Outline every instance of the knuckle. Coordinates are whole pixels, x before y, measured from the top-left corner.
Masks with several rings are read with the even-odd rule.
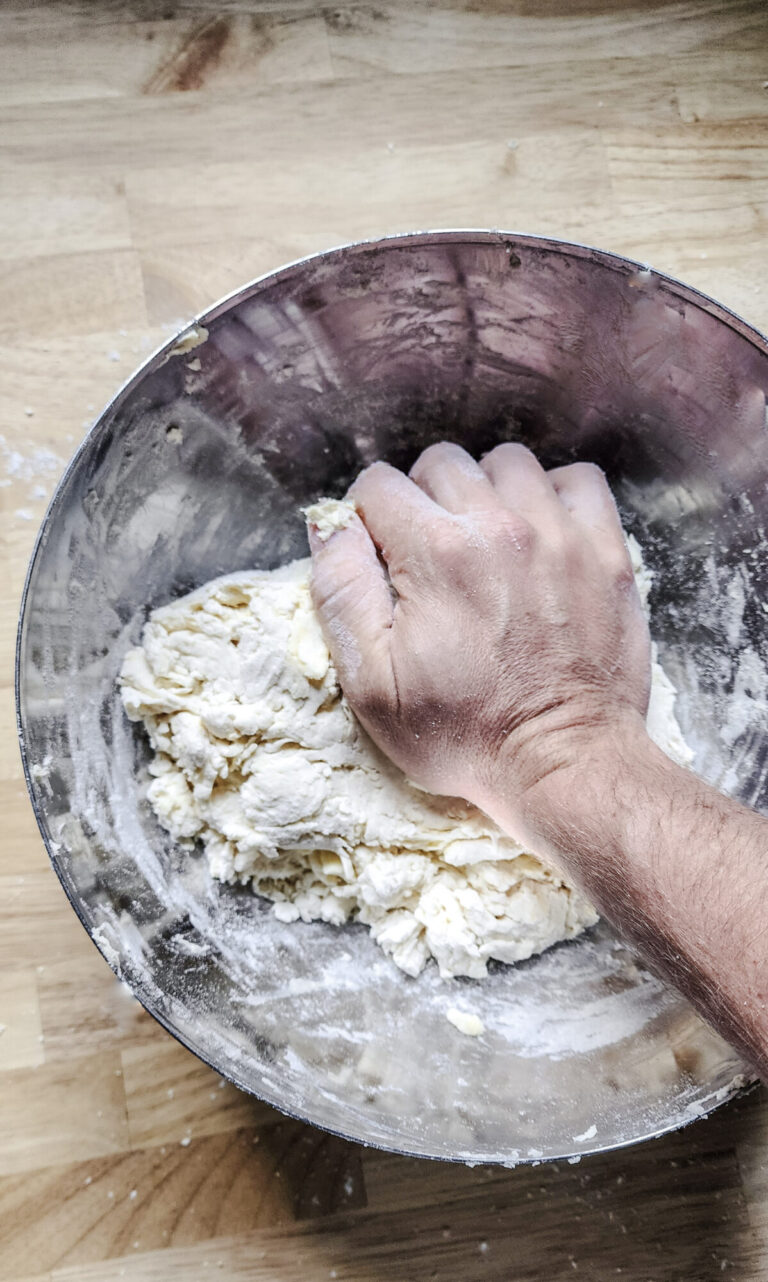
[[[418,457],[409,471],[409,476],[416,481],[427,476],[436,469],[456,460],[465,453],[458,445],[445,441],[441,441],[428,446]]]
[[[575,478],[591,484],[603,486],[607,484],[603,470],[595,463],[587,461],[580,461],[569,465],[563,469],[563,473],[569,473]]]
[[[492,471],[500,466],[507,464],[519,463],[523,460],[536,460],[531,450],[520,442],[502,442],[483,457],[481,464],[485,470]]]
[[[459,452],[463,452],[457,444],[446,441],[440,441],[427,446],[422,452],[416,462],[416,467],[420,464],[436,460],[438,461],[455,456]]]
[[[384,461],[379,460],[369,465],[359,474],[350,488],[348,498],[362,498],[370,492],[372,488],[376,488],[387,480],[394,469]]]
[[[360,479],[375,477],[382,474],[387,475],[393,470],[390,464],[383,460],[376,460],[365,468],[360,475]]]
[[[511,549],[518,553],[525,553],[532,549],[536,540],[536,531],[533,525],[519,513],[507,509],[503,509],[494,514],[494,531],[496,539],[507,552]]]

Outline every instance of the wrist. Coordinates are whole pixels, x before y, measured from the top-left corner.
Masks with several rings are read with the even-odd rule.
[[[499,756],[490,786],[479,804],[503,828],[531,846],[533,850],[577,875],[593,847],[611,845],[625,817],[626,792],[651,773],[675,768],[672,762],[656,747],[647,732],[643,716],[630,708],[604,720],[576,721],[529,735],[527,742],[510,741]]]

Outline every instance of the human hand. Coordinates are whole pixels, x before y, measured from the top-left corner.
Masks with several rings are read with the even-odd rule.
[[[407,477],[381,462],[363,472],[349,492],[360,518],[323,543],[311,529],[313,597],[348,701],[375,742],[412,780],[435,793],[462,796],[525,835],[524,802],[528,790],[627,726],[642,727],[650,684],[649,637],[618,515],[602,471],[592,465],[579,463],[545,472],[530,451],[518,444],[501,444],[478,464],[459,446],[443,443],[425,450]]]
[[[459,795],[475,803],[515,837],[568,873],[606,918],[768,1077],[768,1010],[764,991],[768,951],[762,919],[768,891],[767,820],[718,793],[657,749],[644,729],[650,681],[649,637],[616,509],[601,471],[584,463],[545,472],[530,452],[518,445],[501,445],[478,464],[456,445],[442,444],[424,451],[407,477],[383,463],[360,475],[351,490],[360,517],[323,543],[311,528],[314,598],[348,701],[377,744],[412,779],[435,793]]]

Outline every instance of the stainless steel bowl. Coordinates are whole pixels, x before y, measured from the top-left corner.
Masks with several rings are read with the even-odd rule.
[[[363,1142],[414,1154],[474,1162],[535,1161],[611,1148],[679,1126],[735,1093],[745,1066],[676,993],[647,972],[605,927],[516,968],[496,967],[486,981],[441,981],[431,966],[415,981],[396,971],[361,928],[279,923],[252,894],[212,885],[201,857],[177,852],[142,798],[148,745],[123,715],[114,684],[125,649],[137,641],[148,610],[224,571],[277,565],[307,551],[300,506],[323,494],[341,494],[361,467],[380,457],[406,468],[425,445],[447,436],[477,455],[502,440],[523,439],[550,465],[582,457],[602,464],[658,578],[652,607],[664,665],[680,689],[679,715],[703,776],[753,805],[765,805],[767,761],[764,721],[768,657],[765,625],[768,344],[728,310],[679,283],[615,255],[551,240],[492,232],[426,233],[349,246],[296,263],[239,290],[199,318],[199,326],[151,357],[110,403],[69,467],[53,499],[34,552],[23,601],[17,669],[20,736],[33,806],[54,865],[78,915],[110,964],[169,1031],[238,1085],[290,1113]],[[476,1010],[488,1030],[480,1039],[463,1038],[444,1016],[457,1002]]]

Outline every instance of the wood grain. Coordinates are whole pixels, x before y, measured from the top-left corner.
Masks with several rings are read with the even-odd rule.
[[[58,475],[105,400],[150,350],[201,306],[283,261],[353,238],[429,226],[499,226],[569,237],[625,252],[684,277],[764,328],[768,322],[768,287],[763,280],[768,213],[768,7],[760,0],[376,0],[322,7],[310,0],[7,0],[0,10],[0,542],[0,643],[7,660],[0,686],[0,1026],[0,1280],[7,1282],[195,1282],[216,1276],[243,1282],[565,1279],[710,1282],[725,1277],[768,1280],[768,1104],[760,1091],[674,1137],[580,1163],[504,1171],[424,1163],[368,1151],[284,1118],[229,1086],[167,1036],[117,982],[81,929],[47,861],[26,799],[15,742],[11,671],[18,601],[34,536]]]
[[[121,1152],[128,1147],[128,1127],[119,1055],[74,1056],[65,1063],[45,1063],[35,1067],[31,1073],[26,1069],[9,1070],[2,1075],[4,1088],[0,1096],[0,1133],[3,1137],[0,1152],[0,1172],[5,1174],[51,1164]],[[22,1100],[26,1100],[26,1108],[19,1107]]]

